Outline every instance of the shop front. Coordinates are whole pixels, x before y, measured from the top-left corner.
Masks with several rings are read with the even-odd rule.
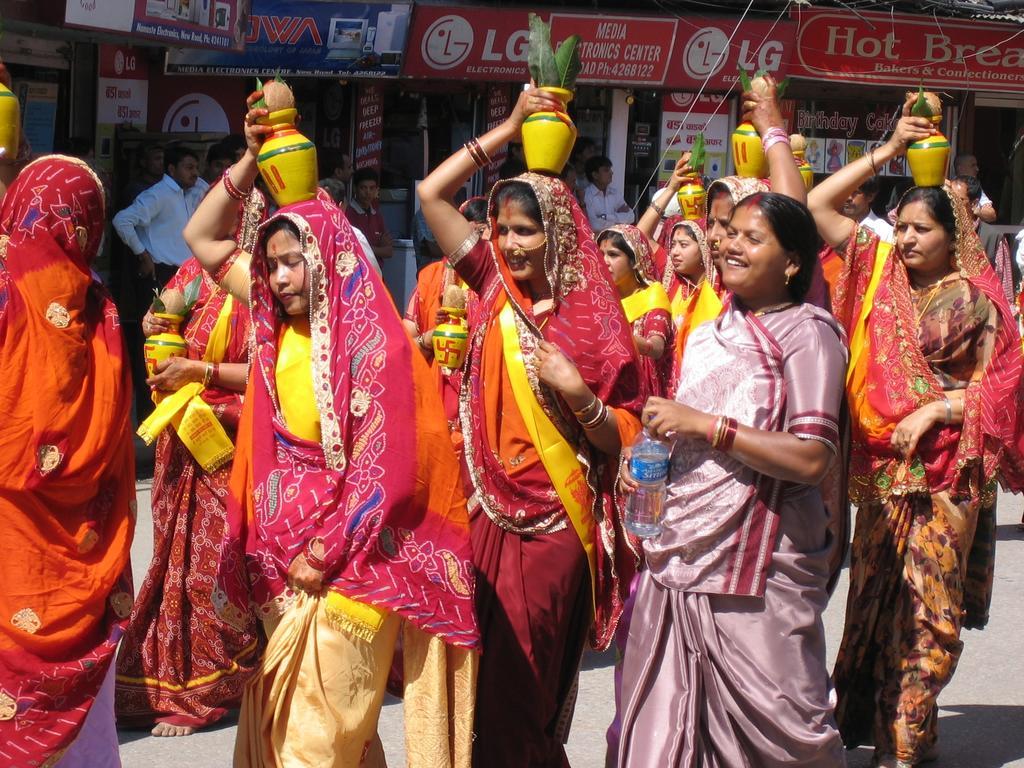
[[[906,89],[916,90],[919,85],[942,94],[945,108],[941,127],[958,153],[978,156],[982,186],[995,203],[1001,225],[1018,225],[1024,212],[1024,160],[1020,148],[1024,125],[1024,45],[1020,42],[1020,26],[963,19],[951,20],[905,14],[811,10],[798,13],[799,27],[790,69],[796,80],[793,88],[798,126],[813,139],[815,171],[827,173],[835,169],[839,159],[852,160],[885,135],[898,117]],[[899,162],[883,170],[886,188],[909,185],[909,171]]]

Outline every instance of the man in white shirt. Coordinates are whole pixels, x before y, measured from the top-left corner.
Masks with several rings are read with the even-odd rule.
[[[863,182],[861,186],[849,195],[842,207],[841,213],[846,216],[856,221],[861,225],[877,234],[882,242],[894,243],[894,229],[888,221],[874,213],[871,206],[879,190],[878,176],[872,176]]]
[[[192,255],[182,236],[183,229],[208,189],[208,184],[199,177],[199,161],[195,152],[185,147],[167,147],[165,151],[165,174],[157,183],[140,193],[130,205],[116,214],[113,219],[113,226],[119,236],[138,259],[138,273],[140,277],[150,277],[159,288],[166,284],[180,266]]]
[[[586,162],[585,173],[590,184],[586,190],[584,201],[589,222],[595,234],[606,228],[615,224],[632,224],[635,218],[634,212],[617,189],[611,185],[613,174],[611,160],[603,156],[593,156]]]
[[[959,154],[954,160],[954,177],[961,176],[968,176],[978,179],[980,170],[976,156],[969,154]],[[994,223],[997,218],[997,212],[991,199],[981,189],[981,196],[976,208],[975,213],[981,221],[990,224]]]

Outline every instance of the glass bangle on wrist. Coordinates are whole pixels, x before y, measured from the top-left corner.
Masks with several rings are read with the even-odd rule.
[[[232,181],[230,177],[230,172],[234,166],[229,166],[224,172],[222,176],[222,182],[225,190],[232,199],[239,201],[245,200],[252,191],[251,185],[248,191],[241,191]]]

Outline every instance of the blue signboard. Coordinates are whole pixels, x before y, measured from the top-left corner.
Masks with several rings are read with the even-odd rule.
[[[188,49],[173,49],[168,53],[166,69],[169,74],[254,75],[280,74],[284,76],[306,76],[382,78],[398,77],[409,28],[411,5],[404,3],[374,3],[370,4],[322,2],[315,0],[253,0],[244,53]]]

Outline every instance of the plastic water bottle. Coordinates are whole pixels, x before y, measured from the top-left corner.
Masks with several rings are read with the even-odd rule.
[[[639,487],[629,495],[626,506],[625,525],[630,532],[641,538],[650,538],[660,533],[661,526],[660,522],[665,498],[665,486],[670,464],[670,450],[666,444],[651,437],[645,429],[633,447],[629,465],[629,470]]]

